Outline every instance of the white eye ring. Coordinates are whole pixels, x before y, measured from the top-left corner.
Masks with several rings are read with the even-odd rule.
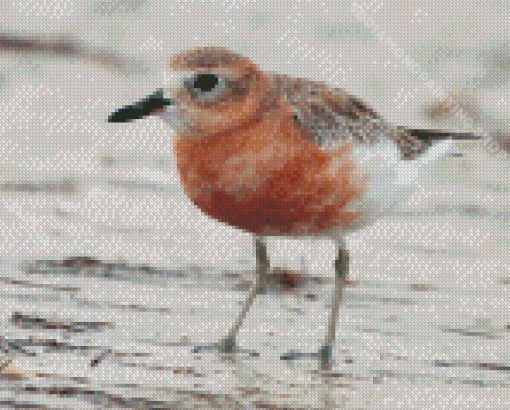
[[[209,101],[217,99],[227,88],[227,83],[220,75],[213,73],[198,73],[193,76],[184,80],[184,84],[193,98],[198,101]]]

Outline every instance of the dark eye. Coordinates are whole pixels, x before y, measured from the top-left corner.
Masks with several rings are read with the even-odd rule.
[[[193,98],[199,100],[205,101],[214,99],[218,97],[218,95],[225,91],[226,87],[225,81],[216,74],[208,74],[197,74],[193,77],[189,79],[185,80],[185,84]]]
[[[193,84],[194,89],[199,90],[202,92],[208,92],[214,89],[218,85],[219,77],[215,74],[200,74],[195,77]]]

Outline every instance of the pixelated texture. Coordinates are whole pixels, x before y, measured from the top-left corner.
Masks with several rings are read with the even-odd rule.
[[[0,408],[293,408],[424,408],[508,408],[509,333],[508,183],[508,20],[500,2],[466,2],[461,7],[437,2],[289,2],[122,0],[13,0],[0,3],[0,386]]]

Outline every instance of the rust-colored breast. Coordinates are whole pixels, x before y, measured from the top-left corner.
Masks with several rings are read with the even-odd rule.
[[[177,138],[175,146],[177,164],[184,190],[188,196],[204,213],[220,221],[252,233],[271,235],[313,235],[327,229],[346,228],[360,217],[357,213],[348,212],[348,205],[362,195],[363,187],[352,180],[355,163],[350,155],[352,148],[351,144],[346,144],[335,151],[324,151],[301,135],[289,116],[284,117],[280,115],[256,123],[236,133],[208,136],[197,141],[183,136]]]

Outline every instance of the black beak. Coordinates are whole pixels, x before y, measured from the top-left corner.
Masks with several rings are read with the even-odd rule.
[[[109,116],[108,122],[129,122],[151,114],[158,110],[162,109],[165,106],[173,104],[172,100],[164,97],[163,90],[158,90],[153,94],[132,105],[130,105],[120,108]]]

